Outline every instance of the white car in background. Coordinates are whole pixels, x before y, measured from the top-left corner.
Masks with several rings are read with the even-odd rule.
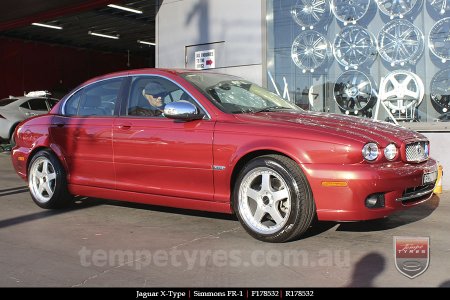
[[[48,112],[58,101],[57,99],[49,98],[47,92],[31,92],[23,96],[15,97],[11,96],[8,98],[0,99],[0,142],[5,141],[9,143],[16,126],[22,121],[31,117],[48,113]]]

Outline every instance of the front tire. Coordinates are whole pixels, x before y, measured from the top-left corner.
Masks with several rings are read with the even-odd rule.
[[[60,162],[53,153],[47,150],[43,150],[36,153],[33,157],[29,165],[28,172],[28,177],[29,187],[32,199],[39,207],[47,209],[63,208],[67,206],[71,201],[73,197],[70,194],[67,189],[66,173]]]
[[[241,171],[236,181],[233,196],[233,207],[239,220],[247,232],[256,239],[267,242],[285,242],[293,239],[301,235],[309,228],[315,215],[315,206],[311,190],[306,178],[300,168],[293,160],[281,155],[266,155],[251,160]]]

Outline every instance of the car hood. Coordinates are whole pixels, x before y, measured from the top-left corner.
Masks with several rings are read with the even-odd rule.
[[[406,129],[400,126],[380,121],[375,121],[371,119],[336,114],[313,112],[288,112],[269,112],[249,114],[242,114],[236,115],[237,119],[245,122],[256,123],[263,123],[267,125],[275,125],[294,126],[300,129],[304,132],[312,131],[330,135],[336,135],[347,138],[351,138],[363,142],[373,141],[378,143],[383,146],[393,142],[400,144],[407,141],[427,140],[425,136],[412,130]]]

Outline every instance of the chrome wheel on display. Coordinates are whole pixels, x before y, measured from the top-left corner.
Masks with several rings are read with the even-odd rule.
[[[347,69],[352,68],[356,69],[366,62],[373,61],[375,60],[377,54],[376,41],[373,35],[369,31],[358,25],[352,25],[344,28],[342,30],[336,37],[334,41],[334,55],[337,61]]]
[[[373,106],[375,99],[375,94],[373,88],[372,80],[365,74],[359,71],[351,70],[340,75],[334,86],[334,98],[338,106],[347,114],[357,114]]]
[[[298,0],[296,4],[291,9],[291,14],[295,22],[301,26],[303,30],[308,29],[306,28],[312,29],[316,25],[326,20],[330,15],[330,7],[328,1],[324,0]]]
[[[397,19],[386,24],[378,34],[378,50],[381,57],[393,66],[398,64],[403,65],[406,63],[415,63],[420,57],[424,49],[423,33],[417,27],[407,20]]]
[[[342,22],[346,25],[350,23],[356,24],[356,21],[360,20],[367,12],[370,5],[370,0],[332,0],[331,4],[331,8],[333,13],[338,20]]]
[[[448,0],[427,0],[431,7],[437,12],[442,15],[450,11],[450,1]]]
[[[424,86],[422,80],[415,74],[409,71],[397,70],[388,74],[382,82],[381,81],[379,96],[385,105],[390,109],[392,113],[400,113],[405,114],[410,109],[417,107],[421,102],[424,96]]]
[[[376,0],[379,10],[392,19],[395,17],[399,17],[401,18],[405,15],[410,12],[415,5],[417,1],[418,0]]]
[[[441,111],[440,112],[446,113],[450,111],[450,69],[446,69],[440,71],[432,78],[430,86],[430,97],[432,101],[436,104]]]
[[[249,227],[256,232],[263,234],[271,234],[280,230],[286,223],[290,213],[291,205],[291,201],[289,188],[281,175],[271,169],[262,167],[253,170],[244,177],[239,192],[240,202],[240,211],[244,220]]]
[[[428,39],[428,43],[430,51],[437,57],[441,59],[442,63],[444,63],[450,60],[450,17],[442,19],[435,24],[430,31]]]
[[[56,185],[56,174],[55,169],[53,165],[48,158],[44,157],[40,157],[35,160],[31,166],[29,174],[29,187],[32,194],[37,201],[44,204],[49,201],[52,197],[55,191]]]
[[[320,67],[327,62],[331,55],[332,49],[330,44],[324,35],[312,30],[308,30],[303,32],[297,36],[292,45],[291,50],[291,56],[293,61],[304,73],[307,71],[314,72],[314,70]]]

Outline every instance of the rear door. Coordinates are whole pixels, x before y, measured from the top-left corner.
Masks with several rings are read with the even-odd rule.
[[[63,105],[63,115],[58,115],[53,118],[51,130],[51,138],[55,144],[60,146],[69,167],[69,184],[91,186],[115,189],[115,172],[113,162],[112,133],[112,126],[117,113],[116,106],[119,102],[119,96],[124,82],[124,78],[114,78],[92,84],[76,92]]]

